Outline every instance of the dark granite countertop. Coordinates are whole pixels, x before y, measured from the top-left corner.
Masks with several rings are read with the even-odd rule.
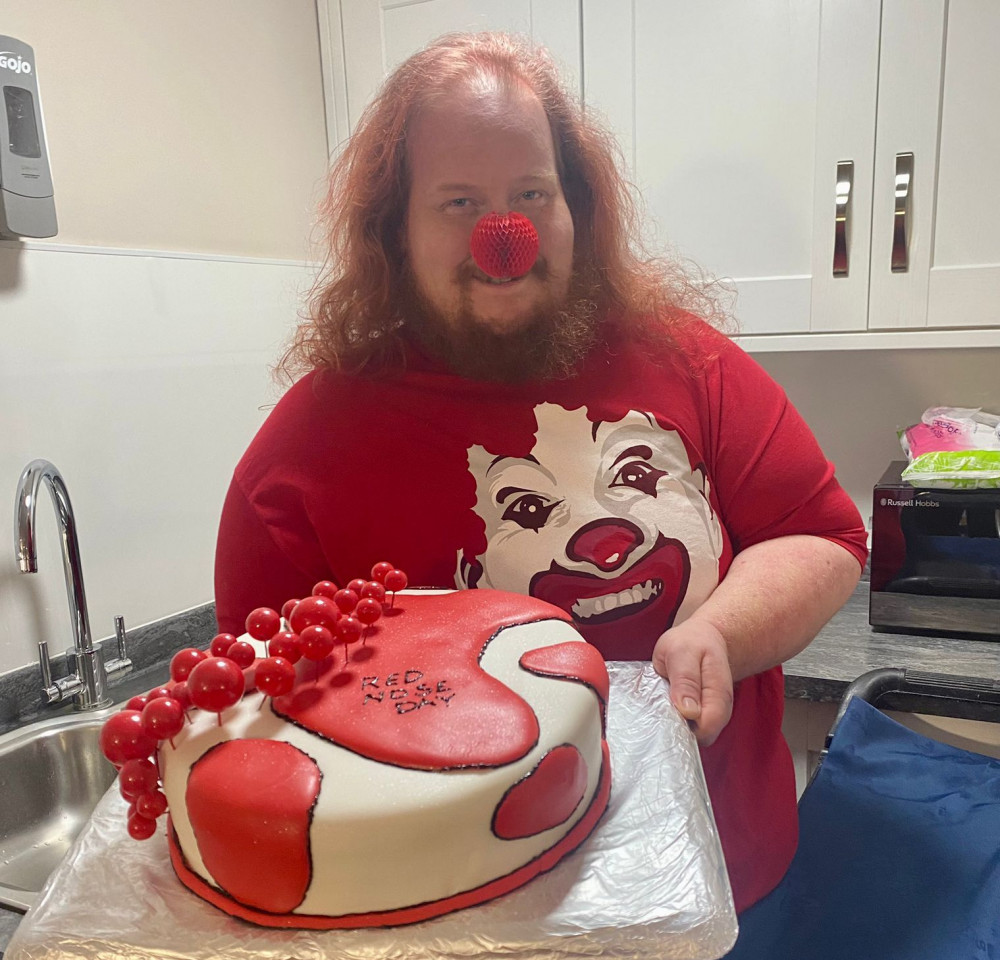
[[[873,630],[868,621],[869,582],[863,579],[842,608],[804,651],[784,664],[786,697],[816,701],[839,701],[847,685],[861,675],[876,668],[893,667],[970,677],[1000,679],[1000,641],[985,639],[974,639],[881,632]]]

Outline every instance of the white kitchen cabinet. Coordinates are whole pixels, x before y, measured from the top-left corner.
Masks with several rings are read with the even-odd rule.
[[[996,122],[1000,93],[1000,4],[992,0],[883,0],[872,235],[870,328],[900,328],[1000,326],[1000,186],[996,161],[1000,151],[1000,129]],[[894,241],[896,158],[913,153],[909,234],[909,270],[893,273],[890,267]]]
[[[818,0],[716,0],[695,4],[679,0],[583,0],[583,70],[585,101],[606,115],[622,144],[635,181],[663,240],[737,288],[737,316],[752,348],[787,348],[999,344],[1000,328],[1000,235],[993,227],[1000,213],[1000,184],[991,166],[1000,146],[1000,131],[990,120],[1000,99],[1000,5],[991,0],[839,0],[835,4]],[[898,156],[913,154],[906,222],[907,270],[892,271]],[[842,232],[848,270],[834,273],[838,194],[849,179],[850,191]],[[878,331],[912,331],[889,338]]]
[[[820,236],[832,239],[837,160],[844,159],[827,140],[848,140],[842,148],[861,158],[873,154],[878,58],[878,10],[865,0],[844,0],[840,3],[726,0],[692,3],[677,0],[583,0],[585,101],[606,116],[624,148],[627,163],[659,236],[714,275],[733,280],[738,293],[737,311],[746,334],[808,332],[814,279],[814,244]],[[857,231],[850,280],[838,290],[843,309],[863,318],[867,287],[866,238]],[[835,86],[838,77],[842,96],[834,132],[820,125],[828,90]],[[855,175],[855,207],[870,183]]]
[[[437,37],[450,32],[498,30],[527,35],[545,46],[552,54],[572,87],[580,92],[580,18],[577,0],[317,0],[327,102],[327,124],[331,153],[347,137],[386,75],[406,58]]]

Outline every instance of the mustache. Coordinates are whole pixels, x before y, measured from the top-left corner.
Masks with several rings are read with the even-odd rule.
[[[482,277],[484,273],[475,263],[471,256],[457,267],[456,279],[460,286],[465,286]],[[550,278],[551,274],[547,259],[540,255],[525,276],[529,275],[537,278],[545,282]]]

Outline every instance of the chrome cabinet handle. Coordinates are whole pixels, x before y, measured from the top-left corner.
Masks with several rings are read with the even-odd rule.
[[[892,272],[907,272],[908,268],[909,216],[914,154],[910,153],[901,153],[896,155],[895,177],[895,201],[891,268]]]
[[[849,271],[849,238],[854,165],[852,161],[841,161],[837,165],[834,248],[833,257],[833,277],[847,276]]]

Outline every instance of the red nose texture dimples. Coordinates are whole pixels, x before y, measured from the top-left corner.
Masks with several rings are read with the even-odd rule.
[[[523,276],[532,268],[538,255],[539,239],[531,220],[522,214],[515,212],[500,214],[493,212],[482,217],[475,226],[470,241],[471,254],[478,267],[489,276],[496,279]]]

